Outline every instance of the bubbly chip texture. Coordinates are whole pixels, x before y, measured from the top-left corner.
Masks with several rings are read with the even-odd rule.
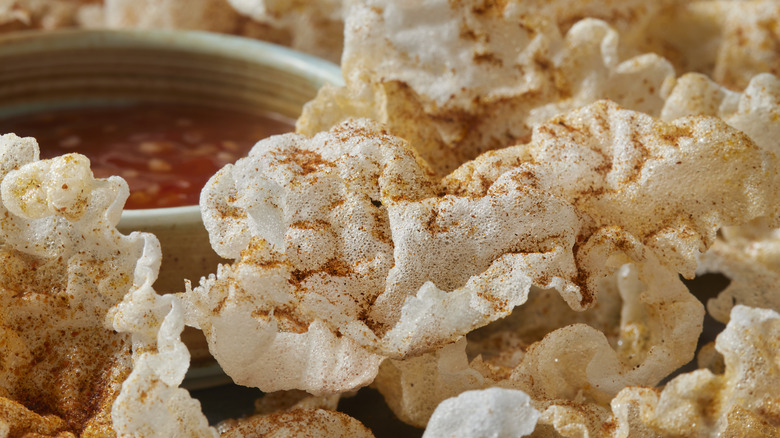
[[[16,406],[3,421],[16,433],[37,432],[37,421],[22,421],[23,417],[34,418],[36,411],[62,419],[57,430],[81,433],[110,430],[111,401],[118,395],[121,383],[130,371],[130,339],[128,335],[114,333],[104,322],[109,308],[119,302],[133,285],[134,271],[141,258],[145,243],[143,235],[132,238],[121,236],[113,230],[127,189],[121,180],[98,181],[92,178],[86,158],[76,155],[67,155],[51,161],[37,161],[38,149],[34,140],[11,135],[0,136],[0,156],[2,160],[2,209],[5,218],[0,224],[2,232],[2,328],[4,345],[2,387],[2,397]]]
[[[186,295],[193,306],[193,320],[206,332],[219,361],[234,378],[278,379],[273,385],[308,385],[296,388],[322,392],[330,384],[313,375],[298,383],[282,373],[250,372],[248,366],[294,371],[308,363],[295,354],[339,354],[326,360],[354,370],[345,384],[354,386],[372,380],[382,356],[402,356],[436,348],[509,311],[523,300],[534,276],[541,276],[540,269],[524,272],[524,259],[539,259],[546,250],[565,260],[565,247],[572,245],[573,233],[569,221],[577,221],[572,211],[555,199],[507,179],[483,200],[436,196],[437,185],[413,151],[373,123],[353,120],[310,140],[294,135],[277,137],[258,144],[247,159],[224,169],[211,180],[202,197],[205,221],[213,244],[224,256],[238,259]],[[255,359],[246,354],[247,344],[230,348],[232,327],[237,327],[242,320],[240,330],[264,330],[266,339],[257,338]],[[525,205],[535,213],[531,221],[512,222],[518,213],[507,215],[513,205]],[[526,248],[530,255],[503,256],[511,247]],[[453,260],[455,248],[471,251],[471,256]],[[316,335],[320,351],[305,347]],[[229,364],[236,360],[248,361],[235,369]],[[487,243],[485,231],[497,236]],[[515,234],[505,243],[498,236]],[[266,354],[267,348],[279,349],[277,354]],[[463,233],[471,227],[486,230]],[[518,283],[501,281],[505,278],[516,278]],[[302,346],[284,348],[284,342]],[[530,230],[537,223],[536,236]]]
[[[118,178],[94,179],[87,159],[75,153],[39,162],[36,140],[8,134],[0,137],[0,209],[4,219],[0,222],[1,294],[0,329],[4,346],[0,379],[1,424],[13,436],[32,434],[54,435],[69,433],[90,436],[136,436],[136,431],[121,426],[128,421],[144,426],[147,436],[175,436],[168,433],[179,430],[182,410],[201,420],[198,426],[209,431],[198,405],[186,393],[165,402],[177,411],[168,418],[174,428],[160,429],[161,423],[134,410],[122,410],[123,399],[135,398],[131,405],[155,406],[132,395],[139,386],[154,386],[156,381],[166,388],[175,388],[181,383],[190,358],[179,338],[184,318],[174,297],[159,297],[151,287],[157,275],[160,261],[159,244],[154,236],[138,232],[126,237],[115,230],[128,191],[126,183]],[[147,390],[146,395],[153,396],[157,390]]]
[[[530,397],[521,391],[498,388],[492,388],[479,391],[470,391],[464,392],[454,398],[446,400],[439,405],[430,420],[423,436],[429,438],[459,436],[513,436],[520,437],[529,435],[535,430],[536,422],[540,415],[530,404]]]

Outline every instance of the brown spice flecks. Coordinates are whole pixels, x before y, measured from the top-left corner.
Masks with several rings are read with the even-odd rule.
[[[337,258],[332,258],[319,269],[315,270],[294,270],[291,272],[291,276],[288,282],[296,288],[300,289],[303,281],[310,276],[318,273],[322,273],[329,276],[344,277],[350,276],[354,274],[352,267],[343,261]]]
[[[320,219],[310,221],[300,221],[289,224],[289,228],[293,228],[307,230],[314,230],[331,229],[330,223]]]
[[[295,164],[300,167],[302,174],[309,174],[323,169],[327,167],[335,167],[334,163],[323,159],[321,155],[314,151],[303,149],[297,149],[292,153],[287,153],[278,162],[281,164]]]
[[[580,290],[581,297],[580,300],[580,304],[582,308],[586,309],[595,304],[596,298],[594,291],[590,290],[588,283],[589,274],[583,270],[578,260],[577,256],[579,245],[576,243],[573,249],[575,265],[577,270],[577,274],[576,277],[570,279],[572,283],[576,285]]]
[[[491,64],[498,67],[503,67],[503,61],[492,53],[474,53],[473,58],[474,62],[478,64],[485,63]]]

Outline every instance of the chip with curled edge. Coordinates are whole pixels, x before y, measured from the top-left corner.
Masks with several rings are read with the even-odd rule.
[[[780,45],[780,36],[776,27],[780,19],[780,5],[771,0],[754,0],[741,4],[727,1],[717,2],[722,15],[722,34],[712,75],[713,79],[731,89],[741,89],[747,86],[756,74],[771,72],[777,74],[780,68]]]
[[[724,374],[714,374],[706,369],[680,375],[669,382],[662,391],[645,388],[626,388],[610,403],[614,414],[615,437],[627,437],[643,433],[661,437],[686,435],[693,436],[775,436],[780,425],[779,397],[780,389],[780,374],[777,339],[780,334],[780,315],[773,310],[751,308],[739,305],[733,308],[728,326],[716,339],[716,348],[724,357],[726,367]]]
[[[194,310],[192,321],[204,330],[221,365],[235,380],[270,390],[299,388],[312,392],[342,391],[371,382],[384,356],[400,357],[436,348],[509,312],[523,301],[531,283],[558,284],[557,265],[574,266],[566,251],[573,243],[576,214],[563,203],[508,176],[480,199],[451,196],[437,197],[438,185],[430,177],[426,167],[402,141],[385,133],[377,124],[354,120],[310,139],[292,134],[259,142],[248,158],[225,168],[212,179],[203,192],[201,205],[212,243],[222,256],[237,259],[187,294]],[[253,345],[233,343],[238,333],[255,333]],[[308,347],[315,339],[319,348]]]
[[[94,179],[87,159],[77,153],[38,162],[38,147],[34,140],[9,134],[0,137],[0,190],[2,194],[0,230],[0,282],[0,330],[4,347],[0,377],[0,428],[12,436],[31,434],[56,435],[61,434],[137,436],[138,430],[146,430],[145,436],[166,436],[184,426],[212,434],[197,404],[185,392],[174,399],[151,403],[161,392],[178,390],[190,358],[179,336],[183,326],[183,315],[174,296],[159,297],[151,287],[159,270],[160,250],[156,237],[141,232],[125,236],[115,230],[128,189],[121,178]],[[153,418],[141,414],[140,406],[150,409],[165,405]],[[139,388],[143,388],[146,399],[138,397]],[[121,427],[129,422],[135,423],[134,427]]]
[[[343,45],[343,17],[346,0],[298,0],[294,2],[261,0],[228,0],[227,3],[240,13],[257,23],[261,29],[270,29],[279,34],[285,35],[286,39],[283,43],[297,50],[312,54],[329,60],[335,63],[339,62]],[[249,31],[246,36],[255,36],[258,31]],[[261,38],[266,38],[260,33]]]
[[[773,156],[759,149],[747,137],[713,117],[692,117],[668,123],[601,101],[540,125],[531,144],[484,155],[447,178],[441,188],[411,148],[372,122],[354,119],[310,139],[296,134],[260,141],[247,158],[215,175],[204,190],[201,204],[212,244],[223,256],[237,260],[185,294],[192,308],[190,323],[204,329],[217,360],[235,380],[267,391],[298,388],[317,393],[345,391],[371,382],[383,357],[401,359],[431,351],[508,314],[527,299],[531,285],[557,289],[572,309],[585,310],[596,303],[599,280],[626,263],[635,263],[647,291],[636,304],[655,317],[644,323],[653,334],[639,361],[648,363],[628,372],[614,355],[592,355],[602,362],[587,379],[607,395],[630,383],[653,384],[691,358],[703,310],[677,279],[677,272],[693,275],[696,256],[710,245],[718,227],[775,214],[774,193],[762,183],[777,176]],[[592,330],[594,350],[611,348],[599,331]],[[254,333],[252,343],[232,341],[241,333]],[[694,180],[713,180],[717,186],[690,184]]]
[[[529,144],[487,153],[457,170],[444,180],[449,191],[464,195],[480,194],[506,171],[520,168],[537,180],[537,186],[573,203],[589,225],[583,229],[589,233],[604,226],[619,226],[655,251],[662,262],[688,277],[694,276],[697,255],[711,246],[719,227],[745,223],[761,217],[774,218],[777,214],[777,193],[774,189],[778,183],[777,158],[773,153],[761,149],[746,135],[714,117],[692,116],[668,122],[658,121],[647,115],[623,109],[612,103],[601,101],[553,119],[535,129],[533,141]]]
[[[701,328],[702,306],[688,291],[675,273],[654,260],[651,251],[637,249],[646,258],[634,253],[632,258],[608,257],[613,272],[599,283],[599,303],[584,312],[574,312],[555,296],[558,292],[536,290],[527,303],[519,307],[508,318],[482,328],[456,343],[419,357],[384,362],[374,384],[385,397],[393,411],[404,421],[423,427],[439,402],[466,390],[497,386],[520,390],[530,395],[539,410],[563,409],[569,401],[579,400],[594,403],[604,409],[611,398],[623,388],[632,385],[652,386],[692,358]]]
[[[751,429],[758,436],[772,436],[779,424],[777,406],[778,366],[776,341],[780,318],[775,311],[738,305],[732,311],[730,322],[716,342],[716,348],[725,358],[725,372],[718,374],[702,369],[674,377],[662,390],[646,385],[626,385],[613,397],[594,398],[589,384],[576,392],[556,393],[550,383],[563,387],[572,380],[571,370],[588,362],[579,360],[569,362],[573,351],[590,348],[574,335],[566,348],[538,352],[542,345],[550,341],[547,336],[536,345],[515,350],[521,361],[533,360],[528,356],[549,357],[544,367],[532,371],[525,382],[516,379],[522,364],[515,369],[510,377],[486,356],[467,357],[464,350],[465,341],[441,349],[435,353],[401,361],[391,361],[384,364],[376,383],[397,415],[405,421],[422,427],[442,400],[465,391],[490,387],[511,388],[524,391],[531,396],[533,406],[541,412],[537,424],[551,427],[564,436],[586,435],[626,437],[644,434],[649,436],[716,435],[742,436]],[[555,379],[544,379],[556,368],[568,373],[554,373]],[[623,309],[624,314],[636,312],[630,305]]]
[[[104,26],[112,28],[128,28],[151,29],[157,28],[180,29],[194,29],[215,32],[229,33],[241,29],[240,23],[241,19],[240,15],[222,1],[216,0],[196,0],[190,1],[185,4],[176,1],[164,0],[142,0],[138,1],[116,0],[103,0]]]
[[[391,132],[408,140],[441,176],[484,151],[528,141],[533,126],[552,116],[602,98],[610,98],[628,107],[654,113],[661,108],[666,85],[675,76],[671,65],[656,55],[642,55],[622,62],[618,53],[618,33],[603,21],[587,19],[570,26],[564,39],[555,22],[523,2],[505,2],[470,8],[455,2],[439,1],[427,3],[374,1],[351,6],[346,19],[345,48],[342,64],[346,87],[325,86],[315,100],[307,105],[297,124],[298,131],[310,135],[328,129],[349,117],[368,117],[386,124]],[[569,10],[559,5],[558,12]]]
[[[617,20],[609,20],[618,27],[623,43],[621,52],[629,55],[637,53],[656,53],[670,61],[679,75],[694,72],[703,74],[732,90],[742,90],[755,75],[763,73],[778,73],[778,52],[780,36],[774,27],[780,18],[780,7],[775,0],[754,0],[739,2],[728,0],[695,0],[681,2],[657,2],[640,15],[640,20],[628,28]]]
[[[700,258],[699,272],[717,272],[726,275],[731,281],[727,288],[707,303],[709,312],[719,321],[727,322],[732,307],[737,304],[780,310],[780,300],[776,292],[780,286],[780,266],[777,262],[780,252],[777,223],[779,217],[775,216],[736,227],[726,227],[722,229],[712,248]],[[742,93],[729,90],[703,75],[689,74],[680,78],[673,89],[662,112],[662,117],[669,118],[683,115],[698,114],[714,115],[748,135],[758,146],[771,153],[780,154],[777,139],[780,134],[780,80],[772,74],[755,75]],[[766,180],[767,188],[778,187],[774,181]]]

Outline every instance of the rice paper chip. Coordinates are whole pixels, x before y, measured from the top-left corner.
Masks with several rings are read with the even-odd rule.
[[[628,56],[638,53],[654,52],[663,57],[673,64],[678,74],[699,73],[710,77],[717,83],[735,91],[744,89],[755,75],[766,73],[778,74],[777,58],[780,36],[774,26],[780,13],[777,3],[772,0],[733,1],[729,0],[698,0],[662,4],[650,11],[641,26],[619,32],[625,43],[621,52]]]
[[[286,46],[327,59],[333,62],[338,62],[343,42],[343,21],[340,15],[340,2],[272,2],[266,6],[266,2],[238,1],[214,0],[201,0],[185,2],[174,0],[145,0],[139,1],[117,0],[104,0],[100,8],[83,12],[81,22],[88,23],[90,27],[107,27],[115,29],[174,29],[199,30],[239,35]]]
[[[573,25],[564,38],[555,22],[533,12],[529,5],[519,2],[474,7],[443,1],[425,3],[372,1],[352,5],[347,14],[342,66],[346,87],[325,86],[314,101],[308,104],[297,124],[297,131],[310,135],[329,128],[350,117],[368,117],[386,124],[392,133],[407,139],[441,177],[484,151],[528,141],[533,126],[555,115],[602,98],[611,98],[630,107],[653,112],[660,110],[667,83],[675,76],[672,67],[660,57],[647,55],[621,62],[617,52],[619,35],[603,21],[588,19]]]
[[[731,91],[700,74],[687,74],[678,79],[666,101],[661,113],[661,118],[668,120],[691,115],[707,115],[716,116],[748,135],[757,145],[776,154],[780,151],[776,135],[780,132],[780,124],[778,117],[780,110],[780,80],[774,75],[765,73],[754,76],[742,92]]]
[[[728,287],[708,303],[708,309],[715,319],[726,323],[732,307],[736,304],[780,310],[780,304],[776,292],[780,286],[780,266],[777,262],[778,258],[777,215],[741,226],[723,228],[712,248],[700,258],[699,273],[714,272],[725,274],[731,281]],[[772,74],[761,74],[754,77],[742,93],[730,91],[701,75],[690,74],[680,78],[671,93],[662,113],[665,117],[692,114],[707,114],[717,116],[749,136],[759,147],[774,154],[780,153],[780,146],[777,139],[780,134],[780,81]],[[775,179],[769,178],[764,183],[769,191],[780,187]]]
[[[727,322],[733,306],[740,304],[747,306],[780,310],[780,299],[777,292],[780,288],[780,230],[769,226],[765,221],[739,227],[730,227],[722,232],[723,238],[718,240],[711,250],[702,256],[700,273],[715,272],[725,275],[730,281],[728,286],[714,298],[708,301],[707,306],[709,313],[718,321]]]
[[[315,393],[340,392],[370,383],[382,358],[364,349],[350,337],[341,336],[351,322],[365,317],[366,308],[383,289],[384,280],[392,264],[392,242],[382,201],[388,196],[420,197],[432,193],[435,185],[412,153],[399,142],[373,126],[356,122],[310,140],[298,135],[277,136],[259,143],[247,158],[224,168],[209,181],[200,200],[213,248],[224,257],[236,259],[238,263],[221,267],[215,275],[187,294],[194,321],[207,334],[212,352],[236,382],[259,387],[265,391],[300,389]]]
[[[469,362],[466,352],[466,337],[454,343],[440,348],[433,352],[403,360],[387,360],[382,365],[373,386],[378,389],[393,412],[400,420],[417,427],[424,428],[437,406],[445,400],[456,396],[466,391],[488,388],[499,381],[481,370],[477,364]]]
[[[132,333],[133,345],[133,370],[122,385],[122,390],[114,402],[112,412],[114,427],[119,437],[145,436],[152,437],[217,437],[216,430],[210,427],[198,401],[190,397],[189,392],[180,387],[189,366],[190,354],[181,339],[181,334],[184,327],[184,312],[178,298],[173,295],[158,296],[150,287],[156,277],[150,275],[144,286],[125,296],[124,300],[112,309],[110,314],[115,330]]]
[[[536,422],[540,415],[530,404],[530,397],[522,391],[498,388],[490,388],[485,390],[464,392],[454,398],[447,399],[436,408],[429,422],[423,437],[429,438],[459,436],[502,436],[520,437],[529,435],[535,430]]]
[[[629,385],[654,385],[693,357],[704,309],[679,280],[678,271],[692,276],[698,255],[710,246],[720,225],[773,216],[775,207],[769,201],[776,193],[760,178],[752,178],[756,168],[764,168],[763,178],[775,178],[775,157],[718,119],[703,117],[683,118],[668,124],[602,101],[540,125],[531,144],[487,153],[444,179],[447,192],[479,198],[507,175],[522,175],[525,181],[571,202],[583,220],[573,247],[578,275],[567,278],[579,288],[558,291],[572,309],[593,308],[594,316],[562,318],[555,327],[553,317],[538,326],[509,325],[508,332],[529,331],[524,340],[498,330],[490,334],[490,325],[481,331],[483,345],[470,348],[473,359],[460,358],[472,377],[471,389],[498,382],[523,390],[547,407],[556,406],[556,400],[591,400],[603,411],[614,394]],[[376,383],[398,415],[413,424],[422,425],[438,402],[464,387],[435,383],[449,381],[435,377],[438,368],[432,354],[425,359],[391,360],[384,364]],[[716,174],[724,176],[717,188],[692,189],[692,183],[674,179],[682,177],[695,181]],[[606,292],[608,301],[602,308],[595,299]],[[621,310],[615,311],[615,291],[619,291]],[[515,310],[532,314],[546,307]],[[742,160],[740,156],[753,163],[737,170]],[[491,352],[489,345],[501,345],[505,350]],[[616,275],[614,286],[603,280]],[[535,300],[522,306],[545,304]],[[725,194],[720,189],[733,184]],[[735,170],[740,176],[724,174]]]
[[[694,0],[696,1],[672,2],[660,5],[646,17],[643,26],[620,32],[624,42],[620,52],[628,56],[638,53],[656,53],[668,60],[679,75],[691,72],[696,72],[711,76],[716,65],[719,50],[723,42],[724,28],[729,9],[739,3],[728,0]]]
[[[738,90],[744,88],[755,75],[762,73],[780,74],[780,62],[778,58],[780,51],[780,33],[775,25],[780,19],[780,5],[770,0],[758,0],[745,2],[721,1],[724,20],[722,42],[718,50],[715,67],[712,73],[713,79],[731,89]]]
[[[577,218],[565,204],[508,176],[483,198],[436,197],[438,187],[425,166],[404,143],[366,121],[352,121],[310,139],[294,135],[275,137],[258,144],[248,158],[220,171],[204,190],[201,203],[212,243],[223,256],[238,259],[187,293],[193,323],[202,328],[210,340],[212,351],[232,378],[268,391],[297,388],[313,392],[339,392],[371,382],[382,358],[418,354],[456,340],[473,329],[505,315],[524,300],[532,283],[567,286],[553,272],[573,270],[573,261],[566,251],[572,244]],[[232,333],[257,333],[250,342],[234,343]],[[346,381],[332,381],[332,375],[350,376]],[[312,341],[325,348],[313,349],[307,346]],[[308,366],[319,362],[320,370]]]
[[[120,0],[104,0],[104,14],[105,26],[112,28],[165,29],[188,29],[227,33],[231,33],[240,28],[240,15],[222,0],[199,0],[183,3],[173,0],[146,0],[136,1]]]
[[[582,230],[587,234],[604,227],[616,226],[634,236],[657,253],[661,261],[687,277],[693,277],[697,265],[696,257],[711,246],[720,227],[745,223],[757,218],[776,216],[777,191],[772,188],[778,179],[776,155],[760,148],[744,134],[731,128],[717,118],[699,116],[682,118],[667,122],[658,121],[647,115],[623,109],[612,103],[601,101],[558,117],[536,128],[533,141],[529,144],[488,153],[462,167],[447,177],[444,182],[449,191],[463,195],[481,193],[505,172],[519,168],[538,181],[537,186],[573,203],[589,224]]]
[[[634,264],[619,265],[628,258],[610,257],[608,263],[618,263],[611,276],[601,282],[598,296],[605,295],[606,303],[580,313],[566,309],[562,301],[554,308],[549,300],[556,292],[536,291],[537,295],[507,318],[469,334],[468,345],[462,340],[432,353],[411,359],[385,361],[374,383],[399,418],[418,427],[425,426],[434,408],[445,399],[466,390],[498,386],[522,390],[531,396],[539,410],[551,409],[544,422],[562,423],[554,418],[594,409],[606,415],[609,400],[623,388],[632,385],[654,386],[676,369],[692,359],[701,327],[703,307],[687,290],[674,272],[662,267],[649,251],[637,249],[646,259],[636,254]],[[584,405],[571,412],[557,412],[575,401]],[[545,321],[532,321],[535,314]],[[559,317],[554,311],[561,311],[565,317]]]
[[[780,375],[777,340],[780,327],[780,315],[772,310],[751,308],[739,305],[732,310],[730,321],[726,328],[716,339],[716,349],[723,354],[726,366],[725,372],[721,376],[704,369],[681,375],[670,381],[661,392],[646,388],[625,388],[612,402],[612,408],[615,414],[616,437],[635,436],[640,433],[662,436],[696,435],[703,436],[774,436],[779,426],[777,409],[780,390]]]
[[[165,309],[177,306],[173,297],[158,297],[151,288],[159,270],[160,250],[158,240],[150,234],[136,233],[126,236],[117,232],[115,227],[128,194],[127,184],[121,178],[95,179],[84,156],[73,153],[40,162],[37,144],[33,139],[8,134],[0,137],[0,212],[4,219],[0,223],[1,290],[0,337],[4,346],[0,379],[0,402],[4,407],[0,422],[11,435],[34,433],[53,436],[59,434],[131,436],[117,427],[125,419],[144,424],[151,431],[150,419],[135,412],[119,412],[114,401],[133,396],[130,381],[143,369],[142,356],[155,368],[141,380],[161,379],[169,386],[178,386],[189,363],[188,353],[178,337],[184,322],[179,312],[179,326],[169,327],[172,322],[164,321]],[[117,323],[117,318],[132,312],[142,313],[132,324]],[[193,415],[202,417],[198,405],[185,394]],[[157,303],[156,313],[140,301]]]
[[[508,314],[526,301],[531,285],[557,289],[572,309],[583,310],[595,304],[599,280],[626,263],[636,263],[642,278],[658,277],[648,294],[643,305],[661,305],[668,292],[681,301],[653,323],[668,329],[652,328],[667,346],[656,345],[645,365],[623,376],[617,358],[599,365],[623,377],[587,377],[605,394],[613,394],[631,381],[653,384],[690,358],[691,340],[700,331],[700,319],[689,318],[690,324],[678,324],[682,315],[701,315],[701,310],[676,278],[677,273],[693,276],[697,256],[711,245],[718,227],[774,214],[773,193],[762,182],[776,176],[774,157],[716,118],[692,117],[665,123],[607,102],[599,102],[540,125],[531,144],[484,155],[447,178],[442,189],[410,148],[368,121],[351,121],[310,139],[292,134],[260,142],[247,159],[218,173],[204,190],[201,202],[213,245],[226,257],[238,260],[188,293],[193,323],[204,329],[219,360],[233,377],[266,390],[303,389],[313,392],[338,392],[369,383],[382,357],[405,358],[431,351]],[[596,329],[590,334],[575,330],[589,340],[583,354],[610,349],[609,343]],[[335,384],[305,366],[318,360],[330,374],[352,376]],[[254,333],[255,343],[234,343],[228,333]],[[308,346],[314,336],[325,349],[313,350]],[[692,184],[710,178],[714,184]]]

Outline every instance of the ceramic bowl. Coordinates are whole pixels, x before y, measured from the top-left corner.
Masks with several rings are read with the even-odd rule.
[[[244,38],[190,31],[109,31],[75,30],[51,32],[26,32],[0,37],[0,118],[62,108],[144,102],[190,103],[250,112],[274,112],[293,119],[297,118],[304,104],[313,98],[324,83],[342,84],[340,69],[332,63],[278,46]],[[192,206],[124,211],[118,227],[123,234],[137,230],[154,233],[160,240],[163,256],[161,270],[155,287],[160,292],[182,292],[185,278],[197,283],[200,277],[216,271],[220,258],[211,249],[198,206]]]

